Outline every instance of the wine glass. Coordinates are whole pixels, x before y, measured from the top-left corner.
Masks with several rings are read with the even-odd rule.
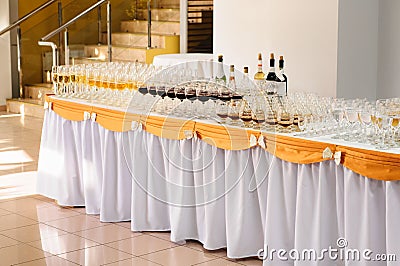
[[[205,82],[201,82],[197,88],[196,92],[197,98],[202,104],[200,109],[201,117],[203,118],[207,118],[207,111],[205,107],[205,103],[210,99],[210,93]]]
[[[226,123],[228,116],[228,103],[225,101],[223,101],[219,100],[218,102],[217,100],[216,113],[219,118],[221,123]]]
[[[253,117],[253,113],[247,101],[242,99],[241,104],[239,116],[243,123],[246,128],[252,128],[253,126],[252,121]]]
[[[376,122],[378,129],[380,137],[378,144],[376,146],[377,149],[382,149],[382,150],[390,148],[389,147],[389,146],[386,138],[389,130],[392,123],[392,118],[386,114],[385,113],[377,112],[376,117]]]
[[[277,113],[277,120],[279,127],[280,125],[279,131],[284,133],[288,133],[291,132],[290,128],[293,124],[294,120],[294,116],[292,111],[291,109],[286,107],[284,109],[283,107],[279,109]]]
[[[240,119],[239,114],[240,114],[241,100],[236,99],[232,99],[229,103],[228,108],[228,117],[231,125],[238,126],[240,126],[239,119]]]
[[[57,96],[59,95],[58,78],[58,66],[52,66],[52,75],[53,89],[53,93]]]

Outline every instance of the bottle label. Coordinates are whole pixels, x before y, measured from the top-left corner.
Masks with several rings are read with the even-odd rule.
[[[278,71],[278,73],[276,73],[276,75],[280,81],[283,81],[285,79],[283,75],[283,72],[282,71]]]
[[[276,82],[276,92],[278,95],[282,95],[282,96],[286,95],[286,82]]]

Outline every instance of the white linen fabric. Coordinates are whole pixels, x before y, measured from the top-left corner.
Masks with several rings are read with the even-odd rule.
[[[38,168],[38,193],[57,200],[60,205],[73,206],[85,206],[88,214],[99,214],[102,222],[132,221],[132,231],[171,231],[171,240],[177,242],[189,239],[199,240],[209,250],[226,247],[228,257],[233,258],[257,256],[259,250],[264,249],[264,255],[273,249],[297,250],[301,253],[303,249],[315,249],[319,256],[322,249],[337,248],[337,238],[344,238],[348,244],[347,248],[364,250],[369,249],[375,253],[388,253],[400,255],[400,230],[398,224],[400,217],[400,182],[378,181],[361,176],[331,161],[305,165],[286,162],[275,157],[259,147],[238,151],[222,150],[194,138],[180,141],[160,138],[144,131],[114,132],[105,129],[91,120],[76,122],[67,120],[46,109],[42,135]],[[286,261],[278,259],[275,252],[273,259],[268,255],[263,265],[398,265],[397,262],[357,261],[341,259],[331,260],[326,253],[324,260],[294,260],[290,258]]]

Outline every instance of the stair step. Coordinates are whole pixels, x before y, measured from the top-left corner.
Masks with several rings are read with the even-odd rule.
[[[118,33],[113,33],[112,37],[112,41],[113,45],[118,46],[128,46],[143,47],[147,47],[148,43],[148,38],[147,34],[143,33],[125,33],[122,32]],[[165,39],[164,35],[162,35],[152,34],[151,39],[152,43],[152,47],[160,48],[164,48],[165,46]]]
[[[175,8],[158,8],[154,9],[155,8],[151,9],[151,15],[152,21],[162,21],[179,22],[180,20],[180,10]],[[148,12],[147,9],[138,9],[137,15],[139,20],[147,20],[148,16]]]
[[[147,48],[140,47],[118,46],[112,46],[112,57],[113,61],[131,61],[146,62],[146,52]],[[107,58],[107,45],[86,45],[85,48],[85,55],[88,57],[102,57]]]
[[[178,8],[179,10],[180,4],[180,0],[159,0],[157,1],[153,1],[152,8]]]
[[[75,65],[84,64],[88,64],[103,63],[108,61],[107,58],[103,59],[105,58],[91,57],[85,57],[85,55],[84,55],[80,57],[76,57],[71,60],[71,64]]]
[[[158,34],[179,35],[180,33],[180,23],[178,22],[160,21],[154,21],[152,22],[151,33],[154,34]],[[145,20],[135,20],[133,21],[122,21],[121,24],[121,31],[123,32],[134,33],[147,33],[148,22]]]
[[[43,118],[44,114],[43,101],[37,100],[15,98],[17,99],[8,99],[6,100],[7,108],[7,112],[22,114],[26,116],[30,116],[39,118]]]
[[[44,98],[46,94],[50,94],[54,92],[53,91],[52,84],[46,83],[41,83],[39,84],[28,84],[24,86],[24,92],[25,98],[29,99],[34,100],[44,101]]]

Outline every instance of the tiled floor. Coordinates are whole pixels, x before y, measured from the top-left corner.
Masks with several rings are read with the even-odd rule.
[[[159,233],[137,233],[130,231],[130,222],[116,223],[101,223],[97,216],[85,215],[85,208],[61,208],[52,200],[35,194],[36,173],[39,149],[42,120],[34,118],[8,114],[0,111],[0,265],[138,265],[142,266],[169,265],[177,266],[196,265],[210,266],[231,265],[262,265],[261,260],[253,259],[229,260],[226,256],[226,250],[205,251],[200,243],[193,241],[189,241],[183,245],[178,245],[169,241],[169,232]]]

